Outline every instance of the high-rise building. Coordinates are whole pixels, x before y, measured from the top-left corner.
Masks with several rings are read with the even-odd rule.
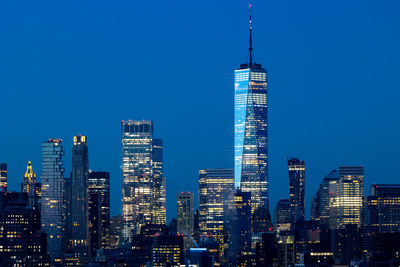
[[[152,163],[153,169],[153,196],[152,219],[152,224],[166,224],[166,189],[165,178],[163,172],[163,144],[162,139],[153,139],[153,165]]]
[[[316,193],[313,199],[314,204],[315,202],[314,209],[311,213],[311,219],[319,221],[319,225],[329,226],[329,205],[330,203],[329,184],[337,182],[339,178],[338,172],[336,170],[332,170],[331,172],[324,177],[317,192]]]
[[[41,176],[42,186],[41,211],[41,217],[42,229],[47,235],[47,243],[48,251],[52,260],[58,262],[62,256],[63,244],[63,185],[64,171],[62,158],[64,154],[64,152],[61,139],[50,139],[42,143],[42,172]]]
[[[89,245],[89,239],[88,206],[88,183],[89,165],[87,139],[86,136],[79,135],[73,137],[72,160],[72,171],[71,175],[72,189],[71,209],[72,225],[72,243],[73,251],[79,255],[79,257],[84,257],[88,253],[87,249]]]
[[[110,176],[109,172],[99,172],[91,171],[89,174],[88,186],[89,204],[88,210],[89,214],[89,223],[90,245],[91,251],[95,252],[96,249],[103,248],[109,248],[110,228]]]
[[[0,195],[0,263],[3,266],[49,266],[49,258],[47,253],[46,234],[40,230],[40,217],[39,210],[30,205],[28,193],[24,192],[2,192]]]
[[[201,235],[213,238],[219,245],[219,255],[222,256],[223,250],[224,204],[229,192],[231,192],[234,188],[234,178],[233,169],[204,169],[199,171],[199,221],[200,233]],[[220,258],[215,259],[216,263],[219,263]]]
[[[278,233],[282,231],[288,231],[292,228],[290,227],[291,223],[291,209],[290,200],[288,199],[280,199],[276,205],[275,207],[274,214],[274,224]]]
[[[193,203],[194,197],[193,193],[189,192],[182,192],[177,194],[177,233],[189,236],[193,235],[194,212],[193,207]]]
[[[153,222],[157,222],[162,224],[166,224],[165,193],[165,180],[163,176],[162,153],[162,141],[158,139],[153,139],[153,125],[152,121],[130,121],[122,121],[122,185],[123,233],[124,241],[130,242],[133,234],[140,232],[140,227]]]
[[[0,192],[6,192],[7,190],[7,164],[5,163],[0,163]]]
[[[72,252],[72,219],[72,179],[70,178],[64,177],[63,184],[64,182],[63,201],[63,216],[64,244],[64,251],[70,253]]]
[[[31,161],[29,161],[27,167],[27,169],[24,175],[23,182],[21,185],[21,192],[26,192],[28,195],[29,201],[29,205],[32,207],[36,208],[40,208],[39,204],[40,198],[41,188],[41,184],[37,182],[36,175],[37,174],[33,172]]]
[[[235,180],[235,185],[240,187],[243,192],[251,192],[252,206],[252,213],[259,207],[263,207],[268,208],[268,150],[267,95],[267,73],[261,64],[254,63],[254,56],[252,44],[252,23],[250,14],[249,34],[250,33],[248,56],[248,62],[240,65],[239,69],[235,70],[235,132],[234,136],[235,148],[235,160],[234,164]]]
[[[305,216],[305,160],[300,160],[296,158],[288,158],[289,183],[289,188],[290,198],[289,196],[291,207],[291,223],[292,229],[296,222],[301,219]]]
[[[400,232],[400,184],[372,184],[370,191],[372,197],[375,197],[376,203],[376,207],[377,211],[376,213],[379,232],[384,232],[382,233],[391,232]]]
[[[363,200],[363,196],[364,166],[343,166],[339,168],[339,183],[338,212],[338,228],[343,228],[347,224],[355,224],[360,227],[361,223]]]

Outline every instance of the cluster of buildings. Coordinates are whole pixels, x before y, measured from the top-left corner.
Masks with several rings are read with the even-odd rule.
[[[319,188],[312,199],[310,220],[306,220],[305,209],[306,165],[304,160],[288,157],[288,197],[280,200],[274,208],[273,218],[270,213],[268,171],[267,72],[261,65],[254,62],[252,43],[252,26],[250,17],[250,32],[248,61],[235,71],[235,130],[234,169],[208,168],[199,170],[198,181],[198,193],[199,207],[195,209],[195,194],[191,192],[182,192],[177,195],[177,218],[166,224],[166,185],[163,169],[163,141],[154,137],[154,127],[152,121],[121,121],[122,215],[110,217],[110,176],[108,172],[90,170],[87,136],[79,135],[73,137],[72,158],[72,170],[69,176],[64,173],[64,147],[61,139],[49,139],[42,143],[42,171],[39,183],[30,161],[23,176],[20,193],[7,190],[7,164],[0,163],[0,263],[6,266],[262,266],[400,266],[400,185],[373,184],[368,195],[364,195],[364,166],[341,166],[323,178]]]

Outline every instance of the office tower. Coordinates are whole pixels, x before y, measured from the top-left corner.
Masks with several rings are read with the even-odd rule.
[[[227,194],[234,189],[234,178],[233,169],[204,169],[199,171],[199,220],[200,234],[204,236],[211,237],[219,244],[219,257],[221,257],[223,252],[223,232],[224,210],[224,203],[227,197]],[[220,258],[214,259],[218,265]]]
[[[163,143],[161,139],[153,139],[153,196],[152,219],[152,224],[166,224],[166,188],[165,179],[163,173]]]
[[[89,208],[88,206],[89,218],[89,223],[90,245],[91,251],[95,252],[96,249],[109,247],[110,214],[110,176],[109,172],[99,172],[91,171],[89,174],[88,186]]]
[[[323,179],[318,190],[313,198],[314,206],[314,211],[311,212],[311,219],[319,221],[321,226],[329,227],[329,208],[330,203],[329,184],[337,182],[339,180],[339,176],[337,170],[333,170],[323,178]]]
[[[305,161],[294,158],[288,158],[289,183],[289,188],[291,208],[291,225],[292,229],[297,221],[304,217],[305,213]]]
[[[88,221],[88,183],[89,165],[87,139],[86,136],[79,135],[73,137],[72,160],[72,171],[71,175],[72,183],[72,206],[71,210],[72,224],[72,241],[73,251],[81,257],[87,255],[87,248],[89,244]]]
[[[364,258],[369,262],[371,261],[373,248],[373,243],[374,239],[379,232],[379,226],[378,203],[377,196],[371,195],[369,196],[364,196],[363,203],[362,227],[362,253]],[[371,188],[372,189],[374,185],[372,185]]]
[[[276,205],[274,212],[274,224],[278,233],[282,231],[288,231],[292,228],[290,227],[291,219],[291,209],[290,200],[288,199],[280,199]]]
[[[338,198],[338,228],[343,228],[347,224],[355,224],[360,227],[361,226],[361,222],[363,199],[363,190],[364,170],[364,166],[344,166],[339,168],[339,182],[338,187],[339,191]]]
[[[42,229],[47,235],[47,245],[50,256],[53,261],[58,262],[62,256],[63,242],[63,234],[62,230],[63,224],[63,183],[64,171],[62,158],[64,153],[61,139],[50,139],[42,143],[42,171],[41,178],[42,184],[41,215]]]
[[[29,161],[27,167],[27,169],[24,175],[23,182],[21,185],[21,192],[25,192],[28,194],[29,200],[29,204],[30,206],[38,209],[40,208],[39,204],[40,198],[41,188],[41,184],[37,182],[36,175],[37,174],[33,172],[31,161]]]
[[[223,261],[225,266],[237,266],[242,256],[249,254],[251,251],[251,232],[252,228],[251,213],[251,192],[243,192],[239,189],[230,191],[225,202],[224,213],[224,223],[225,245]]]
[[[252,213],[259,207],[264,207],[268,209],[268,158],[267,103],[267,72],[261,65],[254,62],[254,56],[252,44],[252,23],[250,15],[248,62],[240,65],[239,69],[235,70],[235,134],[234,138],[235,146],[235,184],[240,187],[243,192],[251,192],[252,206]]]
[[[0,194],[0,263],[4,266],[49,266],[49,258],[47,253],[46,234],[40,230],[40,217],[39,210],[30,205],[28,193],[24,192],[5,192]]]
[[[194,217],[193,203],[194,197],[193,193],[189,192],[182,192],[177,194],[177,232],[184,235],[189,236],[193,235],[193,225],[194,221],[193,215]]]
[[[154,222],[165,223],[166,218],[165,201],[165,181],[163,176],[162,163],[162,142],[158,139],[153,139],[153,123],[150,121],[122,121],[122,188],[123,230],[123,236],[125,241],[130,243],[132,234],[140,232],[140,226]]]
[[[0,163],[0,192],[6,192],[7,190],[7,164],[5,163]]]
[[[388,232],[400,232],[400,184],[372,184],[370,191],[372,197],[375,197],[376,201],[376,207],[377,211],[376,213],[379,232],[385,233]]]
[[[294,266],[295,260],[295,246],[294,237],[290,235],[289,236],[283,235],[284,236],[279,236],[278,241],[278,266],[286,267],[293,266]]]
[[[152,262],[154,267],[159,266],[180,266],[184,263],[183,246],[183,236],[175,235],[169,235],[171,236],[163,235],[154,236],[152,251]]]

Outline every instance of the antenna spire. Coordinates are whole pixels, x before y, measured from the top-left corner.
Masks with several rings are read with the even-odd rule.
[[[249,4],[249,67],[252,67],[253,63],[253,55],[252,38],[252,6],[253,5]]]

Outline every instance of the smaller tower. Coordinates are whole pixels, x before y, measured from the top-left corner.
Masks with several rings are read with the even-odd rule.
[[[29,160],[26,171],[24,175],[23,182],[21,185],[21,190],[22,192],[26,192],[28,195],[28,202],[29,206],[36,208],[39,208],[40,206],[39,204],[41,192],[41,184],[37,182],[36,175],[36,174],[33,170],[31,162]]]

